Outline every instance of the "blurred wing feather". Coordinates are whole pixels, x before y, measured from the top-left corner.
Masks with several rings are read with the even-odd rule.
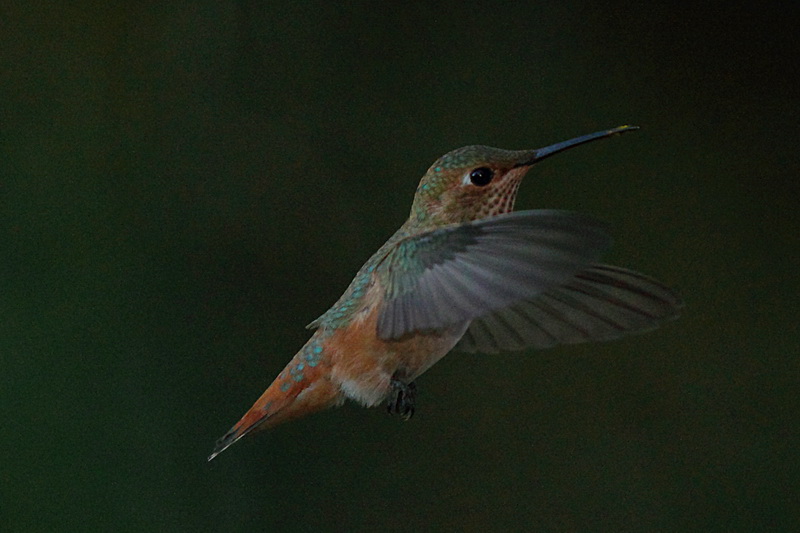
[[[610,239],[600,223],[588,217],[565,211],[536,210],[517,212],[438,229],[401,240],[387,253],[377,271],[385,291],[385,303],[378,319],[377,332],[381,339],[395,339],[414,331],[436,330],[474,319],[523,299],[532,299],[567,281],[594,261],[610,244]]]
[[[561,286],[551,288],[537,297],[524,299],[504,308],[492,311],[474,320],[456,347],[459,351],[492,353],[530,348],[546,348],[554,345],[609,340],[629,334],[651,330],[666,320],[676,318],[683,303],[671,290],[656,280],[631,270],[605,265],[595,265],[575,275]]]

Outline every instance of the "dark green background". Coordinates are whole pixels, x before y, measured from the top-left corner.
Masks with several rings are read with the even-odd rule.
[[[687,10],[644,3],[559,1],[545,4],[377,3],[188,1],[184,2],[3,2],[0,8],[0,396],[0,528],[4,531],[514,531],[776,531],[798,527],[798,251],[798,30],[780,23],[786,12],[720,1]],[[409,423],[350,405],[246,439],[210,464],[204,461],[214,442],[246,410],[309,335],[302,327],[333,303],[362,263],[405,218],[419,177],[436,157],[458,146],[479,143],[508,148],[531,148],[624,123],[639,124],[642,131],[561,154],[533,170],[521,189],[517,207],[576,209],[610,222],[617,241],[608,261],[642,270],[679,289],[688,304],[681,319],[651,334],[606,344],[497,356],[451,354],[421,379],[418,415]]]

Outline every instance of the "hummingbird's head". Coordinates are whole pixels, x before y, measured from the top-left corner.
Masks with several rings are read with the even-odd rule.
[[[584,143],[639,128],[633,126],[622,126],[617,128],[586,135],[539,149],[513,151],[477,145],[463,147],[452,151],[439,158],[428,170],[418,185],[409,220],[416,225],[424,227],[435,227],[448,224],[463,223],[505,213],[512,211],[521,180],[534,164],[551,155]]]

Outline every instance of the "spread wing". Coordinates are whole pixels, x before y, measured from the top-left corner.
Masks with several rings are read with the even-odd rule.
[[[563,285],[554,287],[535,297],[516,302],[509,306],[486,314],[473,321],[455,349],[460,351],[492,353],[530,348],[545,348],[560,344],[607,340],[633,333],[643,332],[655,328],[663,321],[677,317],[682,302],[670,289],[653,279],[633,271],[607,265],[595,265],[575,275]]]
[[[383,260],[379,271],[380,281],[385,291],[385,303],[378,318],[377,333],[381,339],[395,339],[413,331],[435,330],[474,319],[508,306],[516,301],[532,299],[566,282],[579,272],[586,269],[610,244],[610,239],[599,222],[588,217],[566,211],[536,210],[517,212],[434,230],[399,241]]]

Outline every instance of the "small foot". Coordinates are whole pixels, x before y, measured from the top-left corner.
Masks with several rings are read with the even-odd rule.
[[[395,378],[391,380],[391,390],[387,405],[387,411],[391,414],[397,414],[407,421],[413,416],[415,409],[416,387],[415,382],[405,383]]]

